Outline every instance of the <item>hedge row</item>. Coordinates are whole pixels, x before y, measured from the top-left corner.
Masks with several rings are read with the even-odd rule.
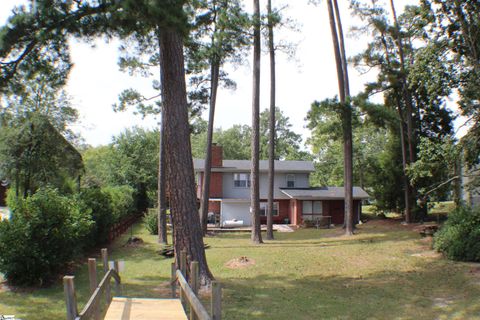
[[[435,249],[443,253],[448,258],[454,260],[480,262],[480,207],[478,206],[473,208],[469,207],[458,207],[449,214],[447,220],[441,229],[435,234],[434,241],[434,245]]]
[[[0,221],[0,270],[11,285],[30,286],[38,286],[45,285],[53,281],[60,272],[64,271],[67,264],[90,248],[107,241],[110,226],[130,213],[133,206],[133,190],[128,187],[109,187],[108,189],[90,188],[82,190],[79,194],[71,196],[62,195],[55,189],[42,189],[25,199],[8,197],[7,203],[13,214],[10,220]]]

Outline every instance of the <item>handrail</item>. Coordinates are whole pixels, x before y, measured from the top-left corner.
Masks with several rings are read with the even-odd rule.
[[[85,319],[91,317],[93,313],[101,294],[105,289],[107,282],[113,277],[115,280],[117,285],[121,283],[121,279],[118,273],[113,269],[109,269],[109,270],[102,279],[100,283],[91,296],[83,309],[80,313],[78,317],[74,318],[77,320]]]
[[[66,320],[83,320],[91,318],[97,320],[101,318],[99,302],[101,294],[105,292],[106,303],[109,304],[111,301],[111,293],[110,282],[112,277],[115,281],[115,287],[117,295],[121,295],[121,278],[119,274],[119,265],[118,261],[114,261],[113,269],[109,268],[107,248],[100,251],[102,252],[103,268],[105,274],[99,284],[97,286],[97,278],[96,259],[90,258],[88,262],[90,286],[90,291],[91,295],[86,305],[79,314],[78,310],[74,282],[74,276],[64,276],[63,280],[66,303]]]
[[[176,276],[178,281],[185,294],[186,299],[188,300],[188,304],[192,307],[199,320],[212,320],[212,319],[198,298],[195,294],[185,278],[180,270],[176,270]]]

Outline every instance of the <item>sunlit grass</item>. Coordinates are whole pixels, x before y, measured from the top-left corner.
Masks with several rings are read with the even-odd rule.
[[[294,233],[275,233],[276,240],[267,242],[263,245],[251,245],[248,234],[228,234],[206,238],[206,242],[212,247],[206,251],[211,270],[224,287],[223,307],[225,319],[457,319],[480,319],[480,281],[469,274],[470,269],[479,267],[468,264],[449,261],[439,258],[413,256],[429,250],[429,245],[408,227],[381,221],[372,221],[359,227],[355,237],[344,237],[341,229],[312,229],[300,230]],[[128,235],[122,238],[112,246],[112,258],[125,260],[125,269],[122,275],[123,283],[123,294],[132,297],[165,297],[172,259],[165,259],[156,253],[159,247],[154,236],[147,235],[139,224],[134,230],[134,234],[144,240],[145,244],[136,248],[123,246]],[[0,292],[0,313],[14,314],[24,319],[64,319],[63,289],[60,283],[52,288],[20,293]],[[87,286],[86,268],[82,267],[75,273],[79,304],[83,306],[86,300]],[[255,260],[255,264],[245,268],[232,269],[225,266],[228,261],[243,256]]]

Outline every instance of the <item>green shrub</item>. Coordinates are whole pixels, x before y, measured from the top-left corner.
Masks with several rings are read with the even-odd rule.
[[[81,191],[79,196],[80,200],[80,210],[89,214],[94,222],[91,235],[91,246],[105,243],[108,239],[108,233],[114,221],[114,216],[112,212],[111,203],[112,202],[110,196],[97,187],[89,187],[91,188],[86,188]]]
[[[151,235],[158,235],[158,210],[156,209],[149,209],[143,219],[144,224],[146,228]]]
[[[109,186],[102,188],[102,191],[109,195],[111,200],[111,207],[115,223],[119,221],[130,214],[134,211],[134,190],[132,187],[125,185],[121,186]]]
[[[8,206],[14,210],[10,221],[1,221],[0,226],[0,270],[12,285],[44,285],[55,279],[60,272],[65,272],[65,266],[78,254],[82,252],[88,242],[87,239],[90,234],[93,222],[89,218],[88,214],[80,212],[78,201],[72,198],[61,196],[56,189],[41,189],[36,193],[24,199],[13,200],[9,198]]]
[[[464,261],[471,261],[480,262],[480,208],[459,207],[450,213],[447,220],[441,230],[436,233],[434,239],[434,248],[439,251],[444,253],[449,259]]]

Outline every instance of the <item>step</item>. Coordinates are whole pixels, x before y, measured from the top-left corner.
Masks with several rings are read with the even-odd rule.
[[[105,320],[127,320],[131,319],[140,320],[151,320],[155,319],[170,320],[175,320],[179,319],[184,320],[188,319],[183,307],[179,299],[158,299],[136,298],[132,298],[114,297],[106,313]]]

